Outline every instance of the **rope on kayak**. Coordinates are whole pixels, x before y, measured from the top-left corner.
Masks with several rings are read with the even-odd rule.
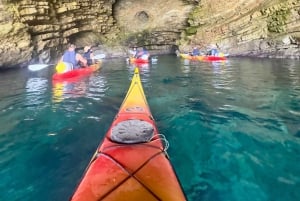
[[[157,136],[161,139],[159,140],[163,141],[163,145],[164,145],[163,151],[166,152],[169,147],[169,143],[164,134],[157,134]],[[151,140],[156,141],[154,140],[158,140],[159,139],[154,139],[154,137],[152,137]]]
[[[106,153],[103,152],[99,153],[111,160],[119,167],[125,172],[129,175],[122,180],[116,185],[98,199],[99,201],[104,199],[105,198],[115,190],[118,188],[128,180],[131,178],[133,178],[149,192],[154,197],[159,201],[162,201],[162,199],[156,195],[156,193],[144,183],[145,182],[135,175],[142,169],[142,168],[146,166],[149,162],[150,161],[162,153],[163,152],[158,152],[154,154],[149,158],[135,170],[131,172],[122,164],[112,156]]]

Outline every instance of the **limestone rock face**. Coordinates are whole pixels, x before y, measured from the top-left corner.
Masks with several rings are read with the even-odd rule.
[[[13,64],[28,60],[31,58],[31,54],[32,48],[30,45],[30,39],[31,37],[28,31],[28,27],[24,24],[19,22],[14,22],[13,18],[14,18],[9,9],[14,9],[12,8],[7,8],[0,4],[0,66],[10,65]]]
[[[190,48],[190,45],[198,45],[204,48],[212,44],[217,45],[220,49],[233,55],[241,55],[265,57],[290,58],[300,58],[299,44],[300,44],[300,0],[249,0],[245,1],[241,0],[222,0],[216,1],[202,0],[194,9],[189,18],[189,27],[180,42],[182,49]]]
[[[206,0],[103,0],[96,1],[85,0],[0,0],[0,68],[25,65],[31,62],[49,62],[50,58],[54,61],[62,52],[68,42],[74,43],[79,47],[86,45],[103,45],[112,49],[118,44],[117,51],[125,51],[130,46],[143,46],[156,53],[172,53],[178,48],[183,51],[187,51],[196,45],[203,49],[211,45],[216,45],[224,52],[234,55],[241,55],[265,57],[277,57],[300,58],[299,46],[300,40],[300,0],[220,0],[216,1]],[[121,52],[115,55],[123,55]]]
[[[114,33],[118,33],[118,29],[114,25],[114,21],[112,13],[112,6],[115,1],[111,0],[101,0],[97,1],[83,0],[78,1],[66,0],[43,0],[39,1],[33,0],[27,0],[11,1],[0,1],[0,51],[1,55],[0,64],[1,68],[26,64],[34,59],[41,62],[45,61],[49,61],[49,57],[55,58],[62,52],[65,45],[70,42],[75,42],[81,37],[88,38],[85,44],[90,44],[96,41],[100,41],[102,37],[109,36],[110,32]]]

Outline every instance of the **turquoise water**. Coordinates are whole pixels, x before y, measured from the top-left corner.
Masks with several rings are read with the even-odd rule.
[[[223,63],[188,62],[174,56],[159,56],[157,64],[141,67],[141,76],[146,96],[160,132],[165,135],[170,144],[168,153],[189,200],[230,201],[248,200],[255,201],[285,201],[300,200],[300,62],[291,60],[278,60],[235,58]],[[85,168],[117,112],[129,86],[134,67],[126,64],[125,59],[105,60],[102,69],[88,77],[72,84],[58,85],[51,82],[52,68],[48,68],[39,72],[29,72],[26,68],[0,72],[0,78],[0,194],[0,200],[19,201],[39,201],[68,200],[80,179]]]

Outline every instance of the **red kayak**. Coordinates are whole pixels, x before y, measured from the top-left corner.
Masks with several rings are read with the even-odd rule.
[[[130,62],[132,63],[141,64],[149,63],[149,59],[134,58],[130,58]]]
[[[226,60],[226,57],[222,56],[204,56],[199,60],[208,61],[222,61]]]
[[[90,74],[95,71],[99,69],[100,67],[101,62],[97,62],[99,63],[93,64],[93,65],[82,68],[80,68],[76,69],[61,73],[55,73],[52,77],[53,80],[62,81],[68,81],[77,80],[82,77]]]
[[[109,201],[184,201],[186,198],[173,168],[170,162],[164,145],[166,141],[158,131],[148,105],[141,82],[138,68],[136,68],[127,94],[119,110],[99,147],[93,157],[79,185],[71,198],[72,201],[98,201],[102,200]]]

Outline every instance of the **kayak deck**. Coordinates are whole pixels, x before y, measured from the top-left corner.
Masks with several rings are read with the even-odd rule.
[[[82,200],[89,201],[103,200],[112,201],[131,200],[156,201],[160,200],[171,201],[181,201],[186,199],[174,170],[169,160],[161,137],[157,129],[146,99],[140,79],[138,69],[136,68],[127,94],[111,126],[107,132],[103,141],[97,150],[87,169],[83,178],[71,199],[73,201],[78,201]]]

